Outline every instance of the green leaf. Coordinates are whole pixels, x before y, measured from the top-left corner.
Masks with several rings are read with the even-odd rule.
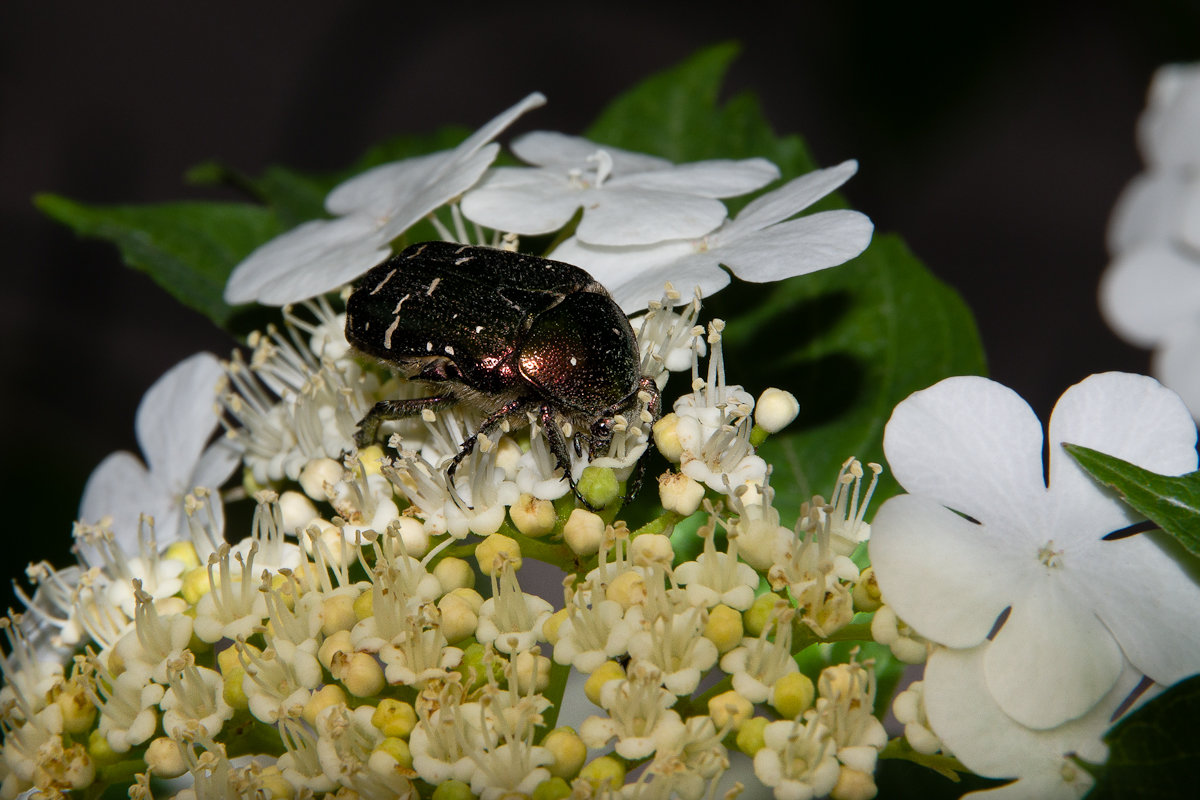
[[[1162,476],[1115,457],[1078,445],[1064,443],[1063,446],[1088,473],[1098,481],[1115,489],[1126,503],[1159,526],[1193,555],[1200,556],[1200,471],[1181,476]]]
[[[222,326],[229,320],[231,309],[222,298],[225,282],[233,267],[262,242],[277,234],[281,228],[270,210],[248,204],[205,202],[184,202],[137,206],[119,205],[88,205],[50,194],[35,197],[35,203],[44,213],[74,229],[81,236],[104,239],[116,244],[127,264],[148,273],[156,282],[184,304],[199,311]]]
[[[735,44],[726,43],[703,50],[678,66],[647,79],[612,102],[585,134],[590,139],[630,150],[657,155],[678,162],[708,159],[764,157],[779,165],[785,179],[810,171],[816,167],[801,139],[797,136],[777,137],[767,123],[755,98],[749,94],[738,95],[721,107],[716,103],[728,66],[739,50]]]
[[[1200,763],[1200,727],[1195,723],[1200,716],[1200,674],[1180,682],[1117,723],[1104,737],[1110,748],[1107,762],[1096,771],[1097,783],[1087,797],[1091,800],[1125,800],[1135,798],[1179,798],[1195,796],[1196,765]]]

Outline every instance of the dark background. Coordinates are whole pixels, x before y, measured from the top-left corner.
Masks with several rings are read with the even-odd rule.
[[[704,45],[735,38],[745,46],[729,77],[728,91],[754,90],[777,131],[802,133],[821,164],[857,157],[861,168],[844,193],[884,231],[899,231],[936,274],[960,290],[976,313],[994,377],[1022,393],[1044,417],[1064,387],[1095,371],[1147,369],[1147,355],[1119,342],[1101,322],[1095,300],[1108,214],[1121,188],[1141,167],[1133,132],[1151,74],[1161,62],[1200,59],[1200,2],[1107,2],[934,4],[849,2],[766,4],[603,4],[603,12],[550,3],[437,4],[297,1],[287,3],[209,2],[185,10],[167,3],[6,2],[0,5],[0,225],[4,243],[2,449],[6,550],[3,574],[17,575],[29,557],[50,555],[62,564],[79,495],[89,472],[109,451],[136,448],[132,417],[143,391],[168,367],[201,348],[226,356],[232,342],[121,262],[110,245],[81,240],[37,214],[29,198],[46,190],[89,202],[131,203],[217,196],[181,182],[187,167],[213,157],[252,174],[275,162],[309,170],[342,168],[378,139],[455,123],[477,126],[533,89],[545,91],[551,102],[517,126],[578,132],[617,94],[652,72],[676,64]]]

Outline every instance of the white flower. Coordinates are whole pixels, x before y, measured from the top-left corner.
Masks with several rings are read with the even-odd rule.
[[[1200,601],[1200,587],[1149,533],[1108,540],[1106,535],[1131,525],[1137,516],[1114,495],[1099,486],[1058,446],[1063,442],[1082,444],[1160,473],[1176,475],[1196,469],[1196,428],[1179,399],[1152,379],[1118,372],[1092,376],[1063,393],[1050,420],[1048,485],[1043,479],[1041,426],[1029,406],[1009,389],[980,377],[952,377],[898,404],[885,431],[884,448],[897,480],[911,493],[890,499],[874,518],[869,552],[881,590],[898,615],[929,640],[954,648],[977,647],[1002,622],[982,659],[990,696],[1017,722],[1035,728],[1051,728],[1088,713],[1118,682],[1126,660],[1158,683],[1169,684],[1200,669],[1200,631],[1190,620]]]
[[[682,237],[651,246],[612,247],[586,243],[573,236],[557,248],[549,257],[583,267],[608,289],[626,314],[639,311],[662,295],[665,280],[679,287],[698,287],[703,297],[713,294],[731,282],[726,267],[744,281],[770,282],[838,265],[860,254],[868,246],[874,226],[867,217],[855,211],[833,210],[790,219],[843,184],[857,169],[857,163],[849,160],[837,166],[813,172],[793,180],[749,203],[734,220],[703,236]]]
[[[726,219],[726,207],[716,198],[740,195],[758,189],[780,176],[777,167],[764,159],[716,160],[677,165],[665,160],[592,143],[584,139],[541,130],[517,138],[510,147],[517,156],[538,168],[503,167],[492,170],[462,201],[462,212],[471,220],[494,229],[523,234],[547,234],[564,227],[582,205],[583,215],[575,233],[581,242],[605,246],[648,245],[671,239],[697,238],[714,230]]]
[[[235,268],[225,288],[225,300],[231,304],[254,302],[277,307],[324,294],[354,279],[391,255],[390,242],[419,220],[474,185],[495,158],[500,147],[490,142],[523,113],[545,103],[544,95],[535,92],[482,127],[454,149],[382,165],[357,176],[336,187],[326,198],[326,210],[337,219],[308,221],[257,248]]]
[[[154,518],[157,543],[163,547],[188,536],[183,497],[198,485],[217,490],[241,463],[239,453],[222,439],[206,447],[219,422],[214,402],[222,371],[216,357],[201,352],[177,364],[155,382],[142,398],[135,419],[136,435],[147,465],[130,453],[122,451],[111,454],[92,472],[84,491],[78,516],[90,524],[111,516],[111,528],[124,552],[137,552],[139,516],[144,513]],[[219,514],[220,503],[213,505]]]
[[[1147,107],[1138,123],[1139,141],[1147,168],[1125,188],[1113,211],[1108,238],[1113,260],[1101,283],[1100,306],[1109,324],[1120,336],[1139,346],[1154,349],[1153,372],[1169,387],[1180,393],[1196,418],[1200,415],[1200,254],[1200,64],[1164,66],[1157,71],[1150,89]]]
[[[1112,689],[1082,717],[1042,731],[1020,725],[997,705],[987,683],[987,652],[995,645],[985,644],[968,650],[937,649],[928,659],[923,686],[925,710],[930,725],[949,751],[975,773],[986,777],[1019,779],[998,788],[966,796],[1076,800],[1087,793],[1094,779],[1074,760],[1074,755],[1086,762],[1104,763],[1108,751],[1100,738],[1112,724],[1112,716],[1139,683],[1140,675],[1126,663]],[[1151,690],[1138,699],[1144,701],[1157,691]]]

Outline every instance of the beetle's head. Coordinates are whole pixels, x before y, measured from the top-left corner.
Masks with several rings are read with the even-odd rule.
[[[590,429],[589,456],[593,458],[606,454],[611,444],[613,435],[614,419],[613,415],[602,415],[593,422]]]

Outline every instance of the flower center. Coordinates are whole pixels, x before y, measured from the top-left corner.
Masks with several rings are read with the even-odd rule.
[[[1054,544],[1053,540],[1048,540],[1046,544],[1039,549],[1037,555],[1038,560],[1046,567],[1056,569],[1063,567],[1063,555],[1065,550],[1057,550],[1053,549]]]

